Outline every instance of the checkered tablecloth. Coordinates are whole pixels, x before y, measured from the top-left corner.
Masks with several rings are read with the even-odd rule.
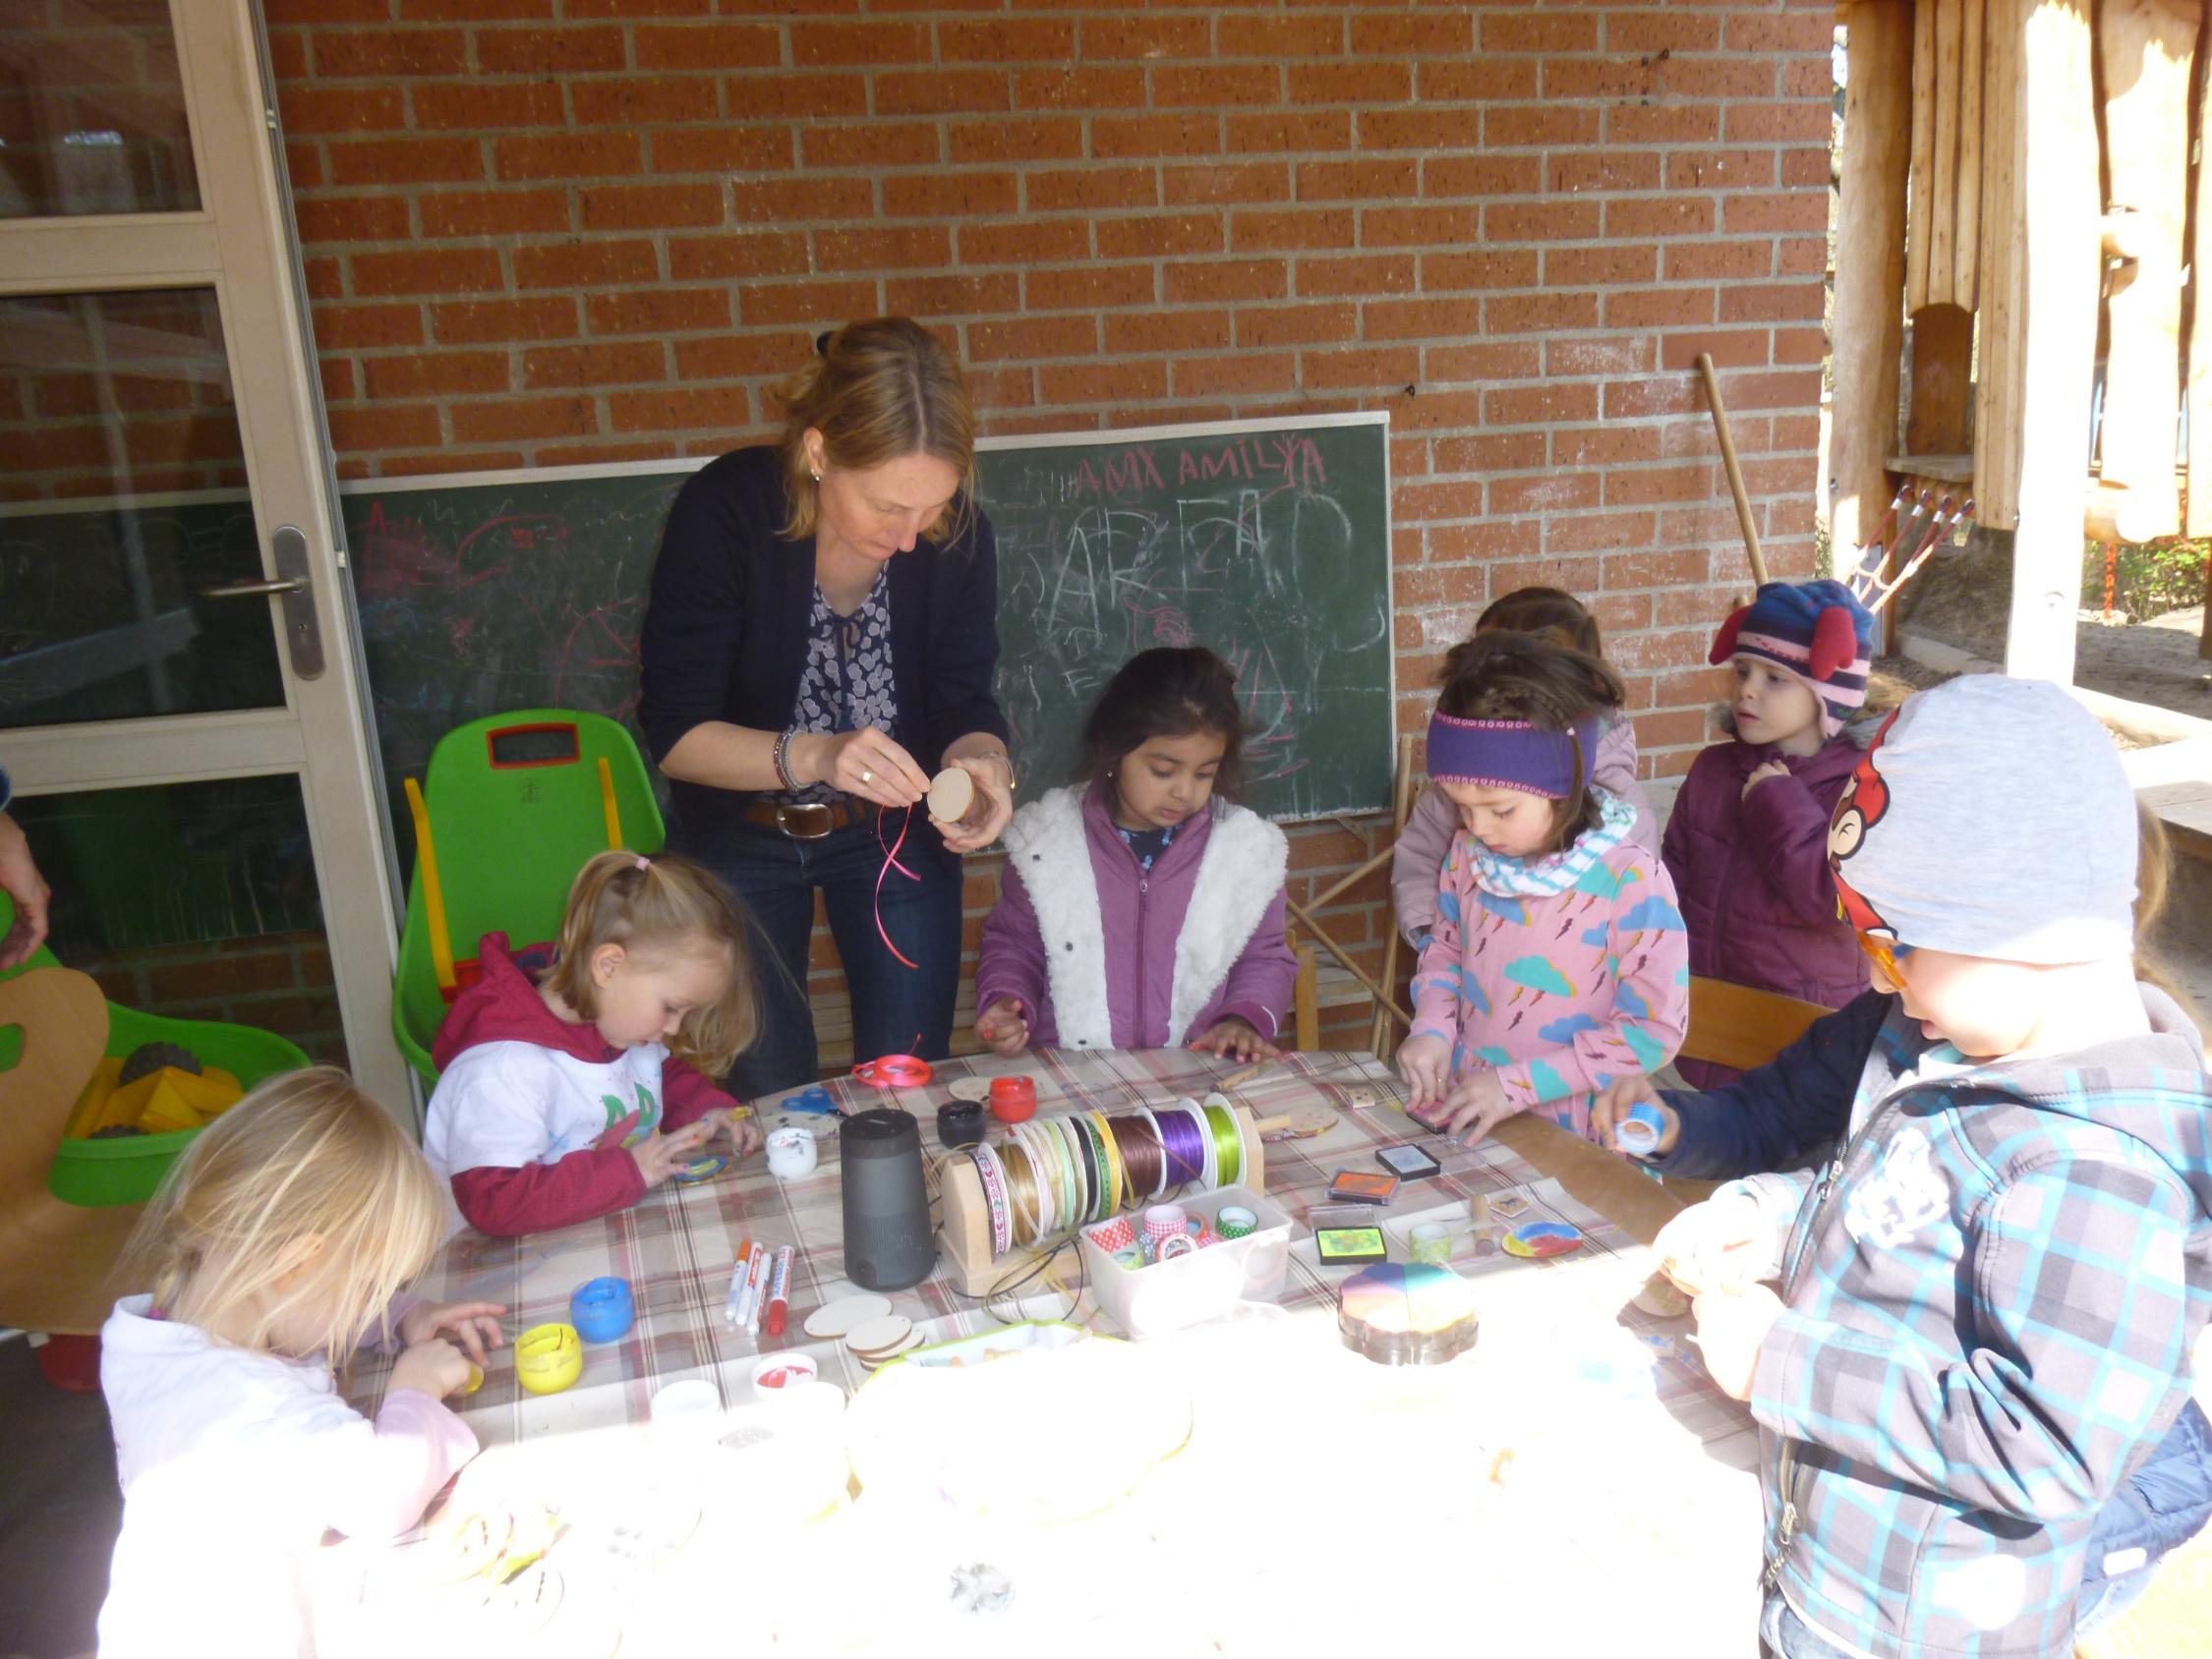
[[[748,1378],[759,1352],[803,1347],[849,1394],[867,1379],[839,1344],[804,1337],[805,1316],[844,1293],[835,1119],[794,1118],[821,1130],[823,1165],[808,1180],[778,1183],[755,1159],[699,1187],[665,1186],[626,1214],[519,1241],[456,1237],[418,1288],[436,1299],[489,1298],[509,1304],[508,1331],[566,1317],[570,1290],[605,1273],[631,1280],[640,1319],[622,1343],[589,1346],[582,1381],[551,1399],[519,1394],[504,1355],[461,1410],[488,1450],[463,1475],[452,1508],[549,1505],[572,1527],[546,1559],[560,1584],[558,1618],[533,1640],[549,1659],[695,1654],[704,1641],[744,1651],[1110,1655],[1269,1658],[1371,1646],[1376,1634],[1458,1630],[1484,1648],[1590,1653],[1748,1652],[1756,1616],[1759,1514],[1749,1417],[1711,1386],[1686,1340],[1687,1321],[1656,1322],[1625,1305],[1651,1269],[1650,1252],[1503,1145],[1441,1146],[1441,1174],[1405,1184],[1379,1218],[1398,1260],[1416,1221],[1451,1224],[1454,1265],[1475,1283],[1483,1322],[1477,1348],[1449,1365],[1396,1369],[1367,1363],[1337,1341],[1333,1289],[1350,1269],[1320,1267],[1302,1228],[1278,1306],[1243,1305],[1234,1316],[1136,1346],[1156,1391],[1191,1402],[1191,1437],[1125,1500],[1072,1523],[1038,1526],[948,1503],[924,1481],[875,1483],[826,1520],[766,1519],[750,1453],[732,1450],[782,1407],[756,1399]],[[1230,1092],[1262,1117],[1324,1105],[1338,1116],[1325,1134],[1267,1146],[1265,1196],[1302,1220],[1339,1168],[1373,1170],[1378,1146],[1433,1139],[1403,1116],[1394,1077],[1368,1057],[1300,1054]],[[833,1086],[848,1111],[893,1101],[922,1119],[925,1150],[952,1078],[1021,1070],[1037,1079],[1040,1111],[1122,1111],[1196,1095],[1234,1066],[1183,1052],[983,1058],[947,1064],[927,1091]],[[331,1573],[343,1588],[320,1597],[339,1659],[407,1647],[429,1659],[498,1650],[483,1612],[453,1619],[409,1582],[406,1548]],[[744,1239],[797,1246],[789,1324],[781,1342],[735,1333],[722,1317],[732,1260]],[[1069,1316],[1065,1294],[989,1307],[955,1290],[943,1270],[891,1300],[935,1342],[981,1332],[1005,1318]],[[1575,1253],[1543,1262],[1477,1253],[1469,1199],[1521,1198],[1521,1221],[1571,1221],[1586,1236]],[[712,1381],[738,1426],[720,1452],[647,1427],[654,1394],[686,1377]],[[607,1551],[608,1527],[665,1512],[669,1491],[699,1531],[650,1570]],[[986,1564],[1019,1591],[1005,1615],[962,1615],[946,1601],[949,1573]],[[355,1402],[371,1409],[385,1381],[380,1365],[352,1378]],[[1076,1417],[1035,1443],[1047,1460],[1088,1426]],[[892,1408],[882,1391],[852,1401],[845,1428]],[[1102,1321],[1086,1292],[1072,1317]]]
[[[804,1122],[819,1133],[821,1164],[810,1177],[782,1183],[755,1157],[699,1186],[663,1185],[631,1210],[564,1230],[506,1240],[465,1231],[451,1240],[416,1289],[434,1300],[489,1299],[506,1305],[509,1336],[568,1316],[569,1293],[591,1278],[614,1274],[631,1282],[638,1321],[618,1344],[587,1345],[583,1378],[564,1394],[538,1398],[520,1390],[502,1350],[478,1395],[455,1403],[485,1446],[646,1420],[653,1396],[668,1383],[696,1376],[713,1381],[729,1406],[751,1399],[750,1372],[760,1354],[801,1348],[849,1392],[866,1374],[840,1342],[808,1339],[803,1322],[821,1305],[856,1291],[844,1276],[836,1118],[785,1116],[786,1094],[757,1103],[765,1126]],[[1338,1123],[1319,1137],[1276,1141],[1266,1148],[1265,1195],[1302,1220],[1341,1168],[1374,1171],[1377,1147],[1419,1140],[1443,1153],[1440,1175],[1405,1184],[1379,1218],[1400,1260],[1413,1223],[1435,1218],[1454,1225],[1453,1267],[1477,1281],[1486,1317],[1526,1292],[1544,1298],[1611,1294],[1649,1271],[1648,1252],[1506,1148],[1490,1142],[1468,1150],[1437,1142],[1403,1115],[1395,1075],[1367,1055],[1297,1054],[1231,1091],[1262,1118],[1319,1105],[1337,1112]],[[830,1089],[846,1112],[895,1103],[921,1119],[926,1163],[937,1153],[933,1118],[955,1077],[1020,1072],[1036,1079],[1040,1115],[1082,1109],[1114,1114],[1201,1094],[1235,1065],[1181,1050],[1094,1054],[1064,1052],[948,1061],[926,1089],[882,1090],[844,1078]],[[1039,1283],[1024,1300],[987,1305],[955,1289],[941,1264],[926,1281],[890,1298],[934,1343],[990,1329],[1004,1317],[1064,1317],[1112,1331],[1087,1292],[1076,1304]],[[1651,1353],[1659,1397],[1707,1442],[1745,1432],[1743,1409],[1717,1394],[1673,1326],[1629,1311],[1622,1324]],[[723,1318],[731,1268],[745,1240],[796,1247],[786,1335],[749,1337]],[[1477,1194],[1525,1200],[1527,1211],[1503,1224],[1564,1220],[1585,1233],[1576,1253],[1540,1264],[1501,1254],[1479,1257],[1467,1201]],[[1281,1300],[1289,1309],[1329,1304],[1348,1269],[1321,1267],[1303,1233]],[[388,1363],[365,1358],[349,1382],[355,1402],[374,1408]]]

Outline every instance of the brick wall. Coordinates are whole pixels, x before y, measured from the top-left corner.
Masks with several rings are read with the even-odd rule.
[[[988,431],[1081,429],[1372,407],[1391,411],[1401,726],[1420,723],[1434,663],[1493,595],[1543,581],[1589,596],[1631,689],[1649,769],[1679,772],[1700,743],[1709,634],[1745,572],[1691,359],[1717,360],[1770,559],[1780,574],[1810,571],[1813,536],[1834,13],[1827,4],[1135,6],[868,0],[748,8],[711,0],[265,0],[333,444],[347,477],[712,453],[768,428],[767,384],[804,357],[817,328],[886,310],[921,316],[958,347]],[[1358,860],[1371,824],[1301,833],[1296,891]],[[1378,881],[1341,907],[1345,930],[1379,953]]]

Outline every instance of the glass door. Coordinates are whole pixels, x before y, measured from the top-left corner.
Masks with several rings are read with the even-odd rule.
[[[253,0],[30,0],[0,32],[0,761],[17,786],[13,809],[54,892],[50,945],[61,962],[95,973],[114,1001],[278,1030],[319,1058],[345,1064],[389,1109],[411,1112],[412,1089],[389,1033],[392,898],[324,435],[277,150],[275,116]]]

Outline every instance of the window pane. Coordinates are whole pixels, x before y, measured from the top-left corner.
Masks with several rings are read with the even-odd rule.
[[[280,706],[284,695],[269,601],[262,598],[209,599],[205,590],[262,576],[218,311],[211,291],[196,289],[0,299],[0,728]]]
[[[0,218],[194,210],[201,206],[168,7],[162,0],[13,0],[0,10]]]
[[[296,776],[288,775],[21,797],[8,810],[24,830],[52,894],[48,946],[62,964],[94,975],[110,1000],[151,1013],[255,1026],[284,1035],[317,1058],[343,1064],[346,1057],[303,799]]]

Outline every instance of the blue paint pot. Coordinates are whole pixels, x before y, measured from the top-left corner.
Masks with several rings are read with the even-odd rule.
[[[611,1343],[618,1340],[629,1332],[634,1322],[634,1306],[631,1288],[626,1280],[610,1276],[592,1280],[576,1289],[571,1297],[571,1322],[583,1340],[593,1343]]]

